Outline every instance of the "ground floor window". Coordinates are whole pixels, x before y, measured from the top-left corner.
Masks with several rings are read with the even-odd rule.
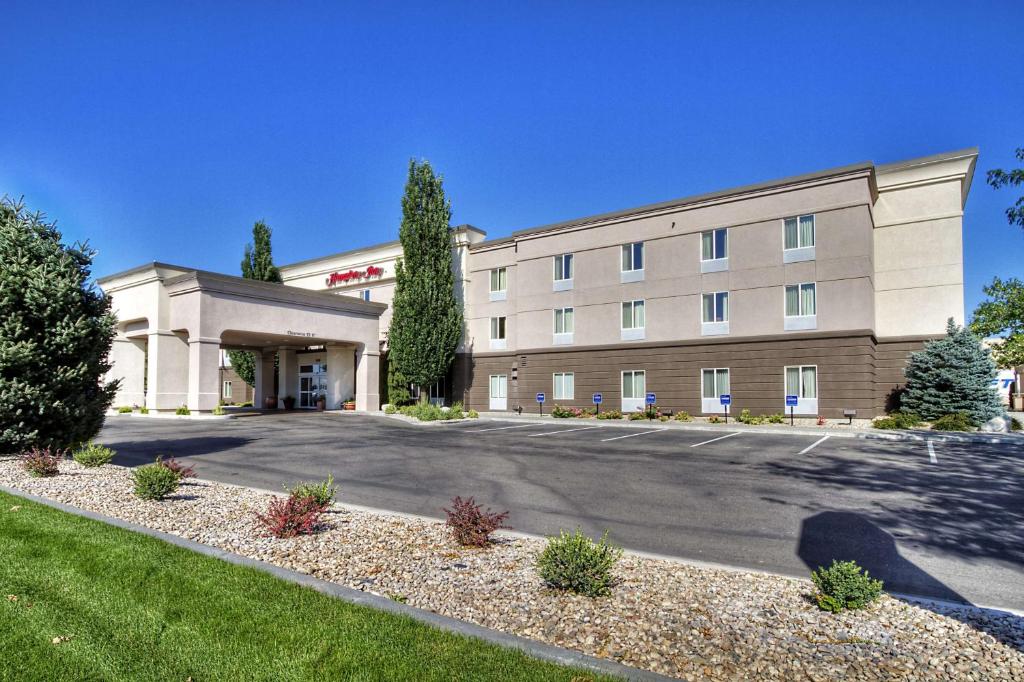
[[[230,399],[233,397],[232,390],[232,381],[224,381],[222,389],[222,397],[226,399]]]
[[[570,372],[566,373],[555,373],[553,376],[553,400],[572,400],[574,397],[574,373]]]
[[[790,366],[785,368],[786,384],[785,389],[787,395],[795,395],[802,399],[817,399],[817,370],[816,366]]]
[[[646,383],[646,372],[643,370],[622,371],[622,412],[630,412],[642,409],[645,401]]]
[[[718,400],[721,395],[730,393],[729,368],[702,369],[702,398]]]

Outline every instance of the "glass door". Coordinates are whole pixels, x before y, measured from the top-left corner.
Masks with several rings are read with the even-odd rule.
[[[489,410],[494,411],[503,411],[507,409],[507,375],[491,375],[489,378]]]

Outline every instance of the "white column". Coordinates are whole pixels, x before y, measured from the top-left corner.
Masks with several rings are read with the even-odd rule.
[[[279,357],[278,370],[278,405],[280,409],[284,409],[284,398],[289,396],[295,399],[295,404],[298,405],[298,369],[295,348],[281,348],[278,352]]]
[[[114,339],[109,357],[112,366],[107,375],[107,381],[119,380],[120,384],[113,405],[117,407],[122,406],[145,405],[145,389],[146,339],[131,339],[119,336]]]
[[[327,409],[340,409],[343,401],[354,396],[355,386],[355,349],[350,346],[328,346],[326,360],[328,367],[328,386]]]
[[[254,352],[255,358],[254,397],[253,406],[262,409],[266,407],[265,403],[266,398],[274,395],[274,351]]]
[[[189,349],[187,341],[183,336],[167,330],[150,330],[148,337],[148,366],[147,373],[146,406],[151,410],[172,411],[187,403],[188,391]]]
[[[356,410],[363,411],[378,411],[380,407],[379,382],[379,373],[380,351],[361,349],[357,356],[356,379]]]
[[[190,411],[212,411],[218,404],[220,396],[219,375],[220,338],[189,338],[188,347],[189,353],[188,376],[188,393],[187,404]]]

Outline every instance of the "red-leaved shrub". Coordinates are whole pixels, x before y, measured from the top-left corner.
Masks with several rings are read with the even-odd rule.
[[[447,516],[446,524],[451,529],[456,540],[460,545],[482,547],[487,545],[491,533],[495,530],[507,527],[502,524],[509,516],[509,512],[495,513],[489,509],[483,510],[481,505],[476,504],[473,496],[465,500],[457,496],[451,500],[451,509],[447,508],[443,509]]]
[[[320,523],[320,518],[325,509],[324,505],[319,504],[314,497],[298,497],[292,495],[284,499],[273,497],[270,503],[266,514],[256,514],[258,521],[270,535],[279,538],[289,538],[304,534],[310,534],[316,531]]]
[[[66,455],[65,451],[56,449],[34,447],[21,455],[20,459],[21,467],[33,477],[47,477],[56,476],[59,471],[59,465]]]
[[[179,462],[173,457],[164,460],[162,456],[157,456],[156,463],[170,470],[176,474],[179,479],[185,478],[194,477],[195,473],[193,467]]]

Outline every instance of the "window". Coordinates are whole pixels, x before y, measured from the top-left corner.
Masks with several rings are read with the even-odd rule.
[[[717,406],[720,395],[730,394],[729,368],[715,368],[713,369],[702,369],[702,399],[709,400],[714,400]]]
[[[570,372],[566,373],[555,373],[553,376],[553,400],[572,400],[574,397],[574,373]]]
[[[490,292],[494,293],[507,291],[507,269],[503,267],[490,270]]]
[[[702,323],[726,322],[729,320],[728,311],[728,292],[716,292],[712,293],[703,294],[702,299]]]
[[[785,288],[785,315],[788,317],[805,316],[816,316],[816,283],[804,283],[797,285],[787,285]]]
[[[222,391],[222,398],[229,399],[233,397],[232,386],[232,381],[224,381]]]
[[[645,371],[642,370],[638,371],[626,371],[622,372],[622,392],[623,398],[644,400],[645,396]]]
[[[574,331],[574,309],[570,307],[571,308],[554,309],[554,334],[572,334]]]
[[[636,242],[630,244],[622,245],[621,250],[621,271],[626,272],[639,271],[644,269],[644,242]]]
[[[637,329],[644,329],[645,325],[645,300],[636,300],[622,303],[622,330]]]
[[[786,395],[796,395],[800,400],[817,399],[817,383],[816,366],[790,366],[785,368]]]
[[[502,316],[500,317],[494,317],[490,318],[490,340],[506,340],[506,317]]]
[[[360,292],[360,297],[365,301],[370,301],[370,289],[365,289]]]
[[[553,279],[556,281],[573,280],[573,254],[563,254],[554,256],[554,274]]]
[[[702,242],[702,252],[701,257],[702,261],[707,261],[728,258],[727,228],[720,228],[714,230],[703,232],[701,236]]]
[[[788,250],[793,249],[815,247],[815,215],[805,215],[803,216],[787,218],[784,221],[784,249]]]

